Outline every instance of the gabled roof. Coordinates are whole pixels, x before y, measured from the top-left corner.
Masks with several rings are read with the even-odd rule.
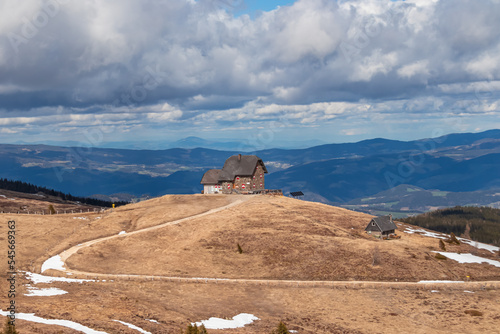
[[[367,227],[368,228],[371,223],[374,222],[379,228],[381,232],[384,232],[393,230],[397,229],[397,228],[396,224],[392,221],[392,216],[388,215],[389,216],[384,216],[376,217],[372,219]]]
[[[257,165],[262,165],[264,173],[268,173],[266,168],[262,160],[258,157],[254,155],[236,155],[228,158],[225,163],[221,172],[218,179],[220,182],[225,181],[233,181],[236,176],[252,176],[254,172]]]
[[[203,184],[216,184],[218,183],[219,175],[221,171],[220,169],[213,169],[209,170],[204,174],[200,183]]]

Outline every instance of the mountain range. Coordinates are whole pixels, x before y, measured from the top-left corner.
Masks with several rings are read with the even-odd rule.
[[[452,134],[440,137],[411,141],[400,141],[384,139],[375,139],[343,144],[329,144],[300,149],[269,149],[252,152],[262,158],[270,173],[266,178],[266,188],[282,189],[286,195],[291,191],[302,190],[305,195],[305,199],[340,205],[367,212],[386,211],[407,213],[422,212],[437,207],[468,204],[496,206],[500,199],[496,197],[500,190],[500,130],[491,130],[479,133]],[[42,145],[21,145],[1,144],[0,149],[0,177],[28,182],[79,196],[106,195],[124,193],[139,197],[143,195],[155,196],[175,193],[182,194],[197,193],[201,191],[200,179],[205,171],[212,168],[221,168],[228,157],[241,152],[234,150],[216,150],[204,148],[174,148],[162,150],[139,150],[84,147],[65,147]]]

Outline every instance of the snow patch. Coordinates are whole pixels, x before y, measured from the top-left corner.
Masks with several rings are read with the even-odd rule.
[[[431,290],[431,293],[437,293],[440,291],[438,290]]]
[[[500,247],[495,246],[478,242],[472,240],[461,238],[456,238],[460,241],[476,248],[481,249],[487,250],[493,253],[500,251]]]
[[[241,313],[241,314],[234,316],[232,320],[228,320],[219,318],[212,317],[207,320],[203,320],[199,322],[192,323],[192,325],[196,324],[198,326],[204,325],[208,329],[231,329],[244,327],[245,325],[250,324],[254,321],[260,319],[255,316],[251,314]]]
[[[123,235],[127,233],[126,231],[122,231],[117,234],[119,235]]]
[[[424,236],[429,237],[435,238],[442,239],[444,240],[449,238],[449,236],[441,233],[427,231],[423,229],[415,229],[410,227],[406,227],[406,228],[403,232],[407,233],[408,234],[412,234],[416,233]]]
[[[156,320],[152,319],[145,319],[145,320],[155,323],[159,324],[160,323]]]
[[[65,270],[64,266],[64,262],[61,259],[60,255],[55,255],[47,260],[42,264],[41,271],[42,273],[47,270],[50,269],[61,270],[61,271]]]
[[[25,272],[27,278],[33,282],[34,284],[43,283],[62,282],[73,283],[94,282],[94,280],[76,279],[69,278],[63,277],[55,277],[47,276],[29,272]]]
[[[34,287],[28,287],[28,289],[29,293],[24,295],[27,296],[52,296],[65,294],[68,292],[57,288],[41,288],[41,289]]]
[[[434,252],[440,254],[448,258],[456,261],[460,263],[482,263],[484,262],[494,266],[500,268],[500,262],[495,260],[488,259],[470,254],[471,253],[465,253],[461,254],[449,252]]]
[[[33,322],[46,324],[51,325],[56,325],[65,327],[73,329],[82,332],[86,334],[109,334],[102,331],[97,331],[85,326],[72,321],[66,320],[47,319],[36,316],[34,313],[16,313],[16,319],[24,320]],[[8,311],[4,311],[0,309],[0,315],[6,316],[10,314]]]
[[[465,290],[464,289],[464,293],[474,293],[476,292]]]
[[[86,220],[88,219],[85,217],[73,217],[73,219]]]
[[[428,237],[436,238],[445,240],[449,239],[449,235],[437,232],[426,231],[426,230],[419,228],[415,229],[411,227],[407,227],[403,232],[410,234],[416,233]],[[493,253],[500,251],[500,247],[478,242],[471,240],[463,238],[457,237],[459,241],[474,247],[481,249],[487,250]]]
[[[132,329],[139,331],[140,333],[147,334],[151,334],[153,333],[144,330],[132,324],[128,323],[118,320],[113,320],[120,323],[126,326],[127,326]]]

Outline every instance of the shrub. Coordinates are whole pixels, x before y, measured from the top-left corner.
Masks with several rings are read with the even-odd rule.
[[[4,329],[2,333],[5,334],[18,334],[18,333],[15,328],[15,326],[11,324],[11,322],[10,318],[7,317],[5,324]]]
[[[380,254],[378,246],[375,246],[372,252],[372,264],[373,266],[378,265],[381,263],[380,256]]]
[[[446,240],[447,242],[451,244],[453,243],[459,245],[460,245],[460,244],[459,240],[458,240],[453,232],[451,232],[450,235],[449,239]]]
[[[270,333],[273,334],[290,334],[290,333],[287,328],[285,324],[281,321],[280,322],[277,328]]]
[[[194,325],[189,324],[186,329],[185,331],[181,331],[182,334],[208,334],[208,333],[204,325],[203,324],[199,327],[198,328],[196,324]]]
[[[238,253],[241,254],[243,253],[243,250],[239,243],[238,242],[237,247]]]
[[[441,260],[448,260],[446,259],[448,258],[443,255],[439,253],[436,253],[435,258]]]
[[[477,310],[465,310],[464,313],[465,313],[472,316],[482,316],[483,314],[483,313]]]
[[[53,205],[50,204],[48,207],[48,210],[50,214],[56,214],[56,210],[54,209]]]
[[[439,248],[444,251],[446,251],[446,248],[444,243],[443,240],[440,239],[439,242]]]

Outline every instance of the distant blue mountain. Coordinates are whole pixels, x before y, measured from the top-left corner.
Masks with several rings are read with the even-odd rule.
[[[453,192],[469,192],[500,188],[500,129],[478,133],[453,134],[437,138],[412,141],[401,141],[382,139],[375,139],[343,144],[329,144],[300,149],[269,149],[252,152],[264,160],[270,172],[266,179],[266,187],[287,191],[303,190],[308,198],[333,203],[344,203],[385,191],[402,184]],[[80,196],[99,194],[108,195],[118,193],[126,193],[138,196],[145,194],[156,196],[171,193],[187,194],[201,192],[200,179],[205,171],[212,168],[221,168],[228,156],[242,152],[238,150],[218,150],[203,148],[173,148],[161,150],[143,150],[65,147],[42,145],[5,145],[0,145],[0,177],[28,182]],[[189,137],[180,141],[179,145],[196,146],[210,145],[205,140],[197,137]]]

